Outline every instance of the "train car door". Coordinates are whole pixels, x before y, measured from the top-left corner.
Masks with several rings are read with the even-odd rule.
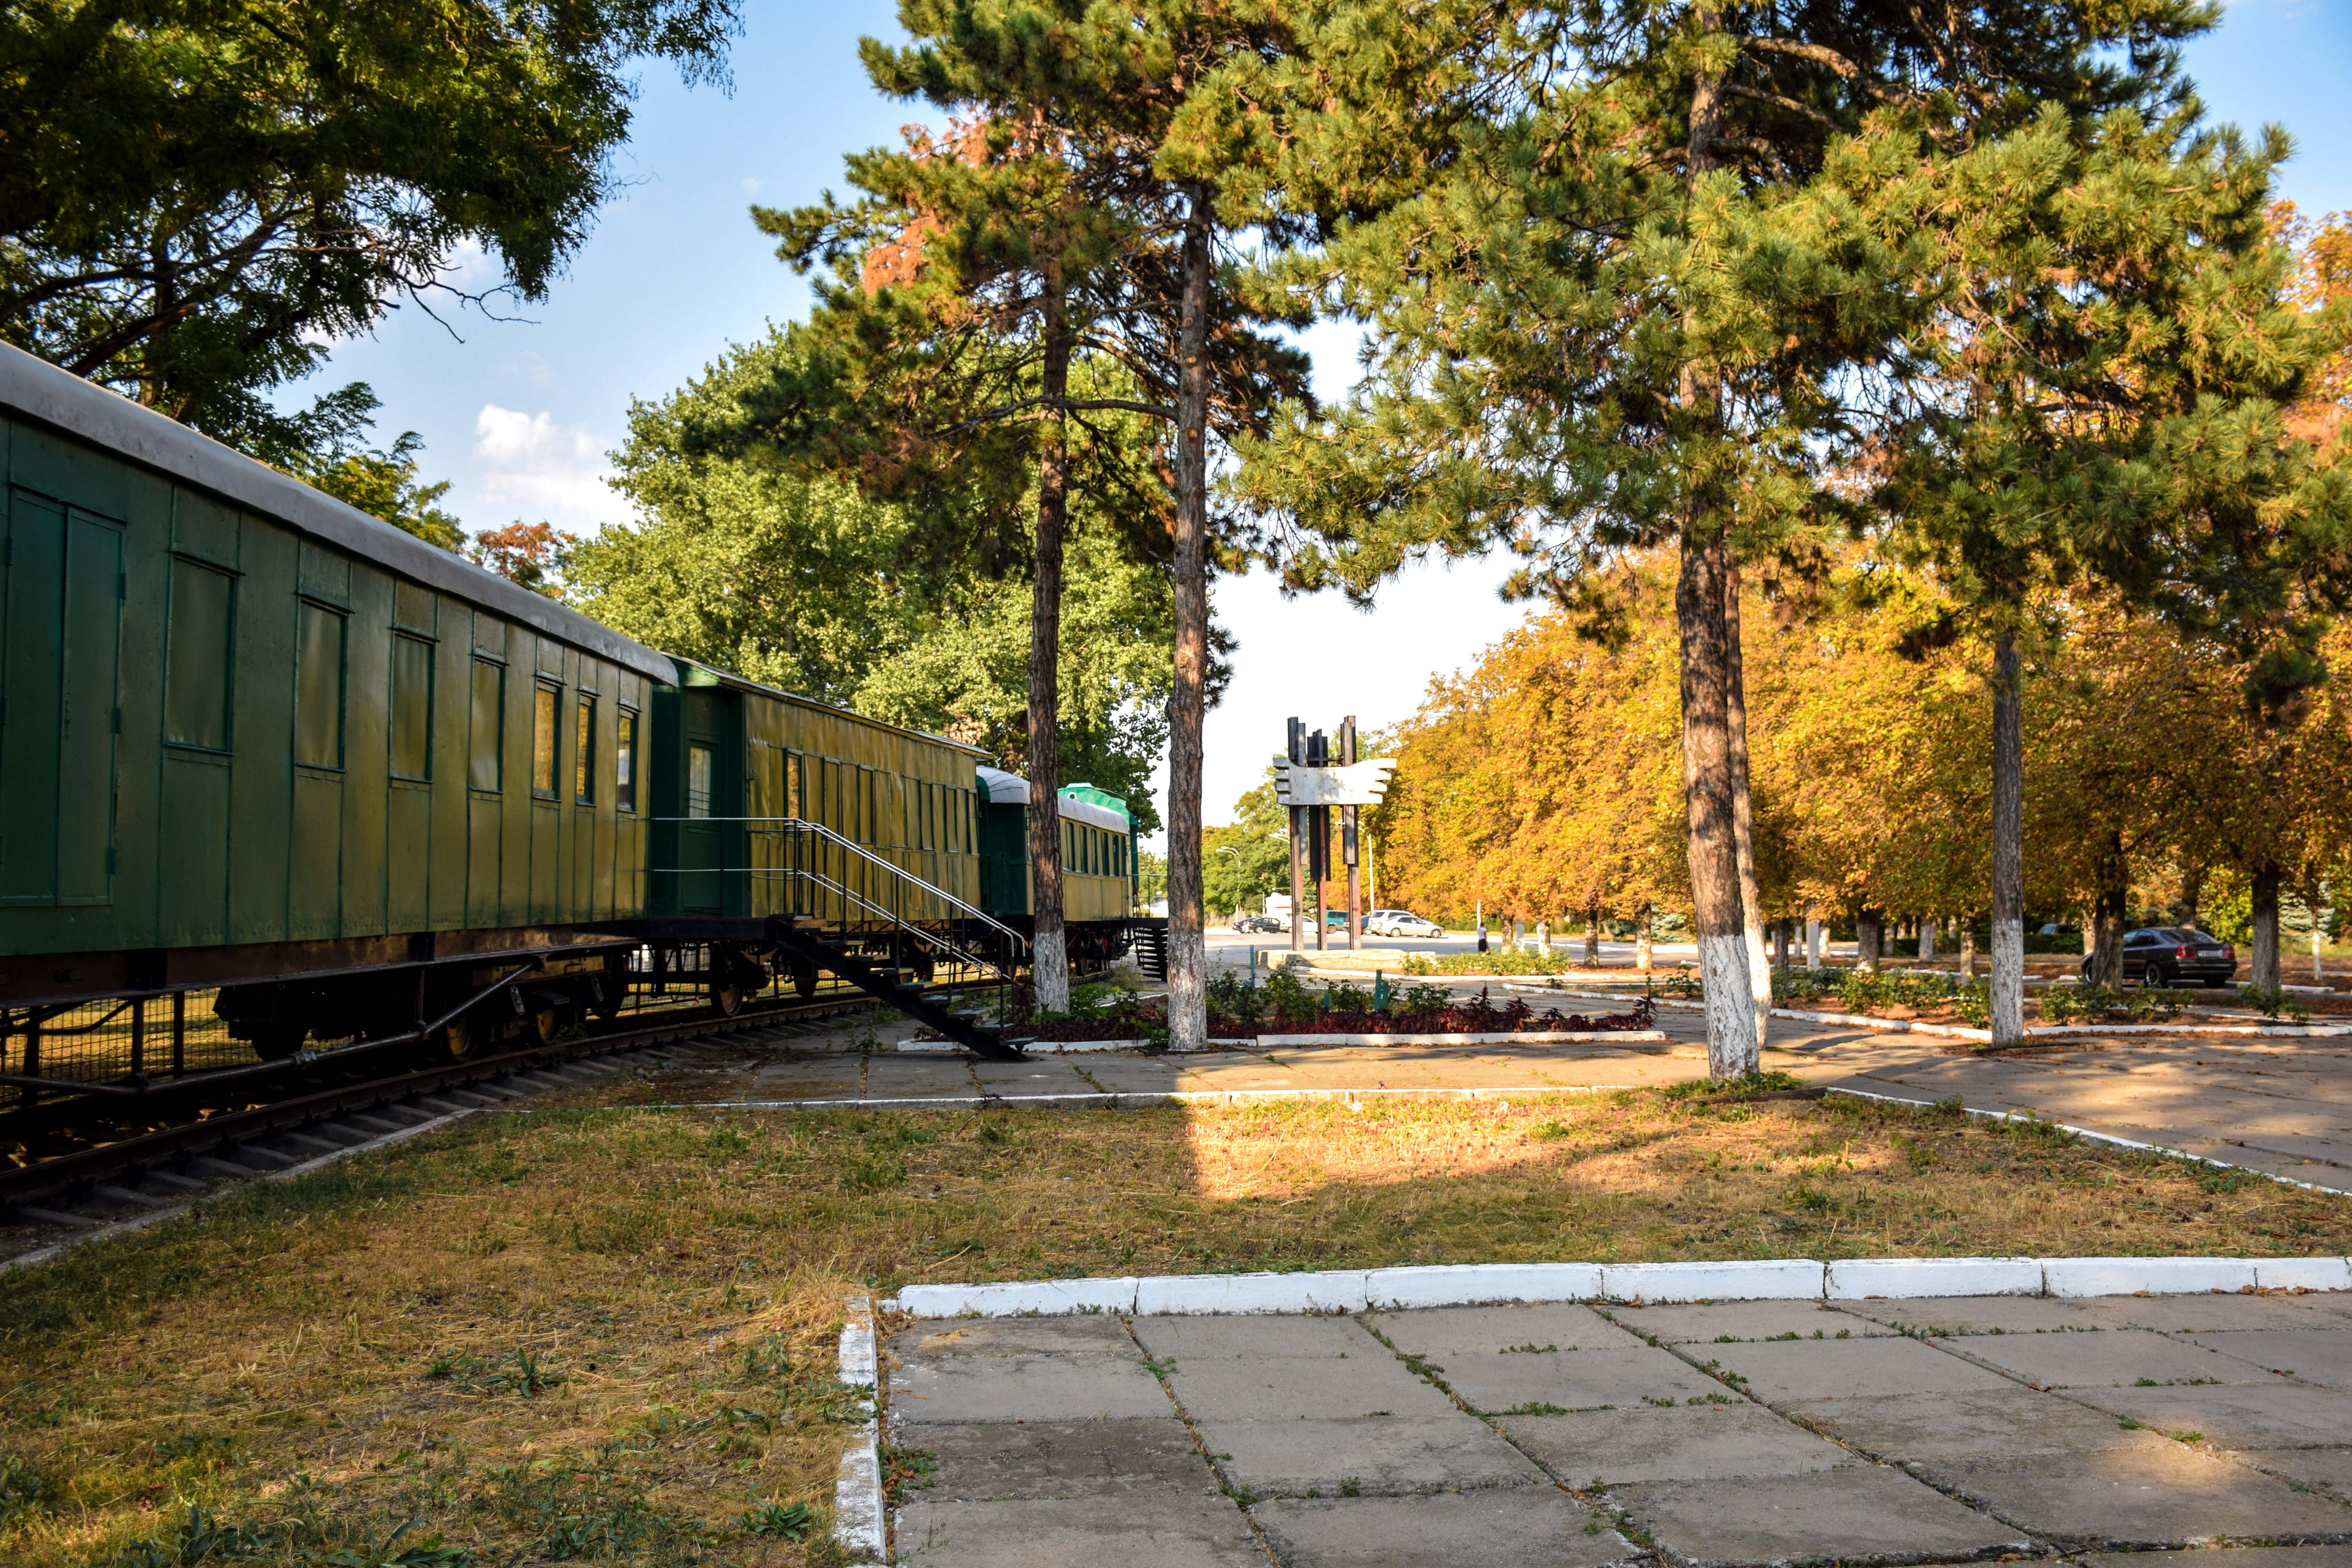
[[[5,563],[5,589],[0,589],[0,903],[90,905],[111,901],[115,736],[119,722],[117,668],[122,593],[121,535],[111,523],[17,490],[13,495],[0,560]],[[226,637],[214,645],[217,658],[226,658]]]
[[[685,752],[684,789],[678,838],[678,862],[682,912],[712,915],[742,912],[743,860],[730,858],[730,851],[742,836],[740,824],[730,820],[741,816],[742,770],[734,693],[719,688],[689,688],[683,692],[681,728]]]

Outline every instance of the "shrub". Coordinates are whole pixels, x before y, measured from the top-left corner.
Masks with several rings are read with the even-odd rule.
[[[2091,1022],[2145,1022],[2165,1020],[2178,1016],[2192,998],[2186,990],[2142,987],[2122,991],[2097,984],[2052,987],[2042,996],[2042,1017],[2050,1023]]]
[[[2239,994],[2242,1000],[2269,1018],[2295,1022],[2306,1021],[2310,1015],[2307,1005],[2279,988],[2263,988],[2250,984],[2240,987]]]

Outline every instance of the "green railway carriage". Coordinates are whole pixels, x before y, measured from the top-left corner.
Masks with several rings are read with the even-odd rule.
[[[7,479],[0,626],[0,1005],[223,984],[226,1016],[240,983],[441,963],[456,956],[588,944],[644,910],[647,799],[639,763],[655,741],[654,692],[677,679],[669,658],[32,356],[0,349],[0,459]],[[255,1016],[249,1036],[277,1050],[301,1019]],[[383,1020],[361,1016],[335,1033],[363,1031]]]
[[[1029,904],[1022,784],[958,742],[889,726],[656,650],[17,350],[0,351],[0,1085],[37,1090],[55,1079],[41,1040],[92,1032],[65,1019],[74,1007],[130,1005],[128,1079],[140,1086],[140,1008],[170,997],[175,1072],[190,994],[208,994],[229,1036],[272,1059],[328,1040],[468,1052],[488,1038],[552,1035],[583,1015],[685,986],[731,1013],[751,986],[788,975],[806,992],[828,971],[950,1031],[971,1032],[916,993],[941,961],[1006,977],[1024,958]],[[1061,795],[1073,956],[1106,959],[1128,945],[1135,845],[1124,802],[1080,785]]]
[[[877,921],[860,901],[887,909],[906,921],[929,924],[957,919],[956,904],[979,902],[979,860],[972,829],[975,748],[946,738],[895,727],[695,662],[678,659],[679,680],[655,696],[665,746],[655,761],[653,870],[647,909],[656,916],[766,919],[777,915],[814,917],[828,930],[854,931]],[[860,851],[795,861],[790,825],[814,824]],[[801,886],[801,872],[819,872],[840,885],[840,891]],[[872,864],[876,858],[909,874],[897,879]]]
[[[1073,958],[1099,962],[1125,950],[1129,936],[1137,881],[1136,830],[1123,799],[1079,783],[1058,791],[1064,875],[1064,909]],[[984,767],[977,770],[979,782],[982,906],[992,915],[1026,923],[1034,913],[1034,889],[1029,871],[1026,814],[1030,784],[1016,774]]]

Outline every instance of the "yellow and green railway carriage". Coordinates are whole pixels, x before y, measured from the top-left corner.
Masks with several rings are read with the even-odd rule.
[[[693,986],[730,1011],[752,984],[830,972],[907,1004],[877,978],[975,961],[1009,973],[1028,928],[1028,875],[1017,822],[1026,786],[958,742],[887,726],[648,647],[29,355],[0,353],[0,1080],[40,1080],[42,1028],[94,1002],[170,1003],[175,1041],[193,995],[265,1058],[326,1040],[432,1044],[462,1056],[484,1038],[548,1033],[640,994]],[[1074,951],[1106,958],[1127,944],[1134,856],[1124,803],[1076,785],[1062,796]]]

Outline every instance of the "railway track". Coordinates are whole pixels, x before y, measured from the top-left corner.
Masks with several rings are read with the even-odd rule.
[[[466,1110],[489,1108],[533,1094],[592,1083],[638,1062],[684,1066],[715,1043],[747,1035],[780,1041],[821,1031],[834,1021],[877,1005],[869,996],[851,992],[836,997],[751,1005],[730,1019],[706,1013],[493,1055],[320,1087],[312,1083],[266,1102],[210,1107],[194,1119],[158,1128],[89,1131],[80,1144],[0,1168],[0,1256],[45,1253],[50,1243],[169,1212],[227,1183],[289,1171],[423,1127]]]

